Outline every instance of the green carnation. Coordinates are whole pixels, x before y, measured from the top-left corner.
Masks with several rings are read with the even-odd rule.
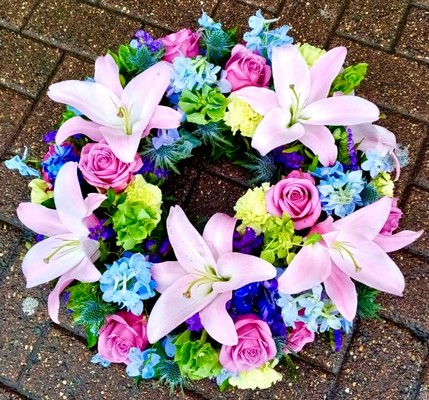
[[[285,260],[287,265],[290,263],[295,255],[295,247],[302,243],[302,236],[296,236],[293,222],[288,214],[284,213],[282,217],[272,216],[267,221],[264,233],[264,243],[263,250],[260,257],[273,264],[280,260]],[[284,265],[284,261],[280,262]]]
[[[117,235],[117,245],[122,246],[125,250],[129,250],[147,238],[160,221],[161,217],[162,192],[157,186],[147,183],[141,175],[137,175],[133,183],[129,185],[125,191],[127,196],[125,201],[117,206],[117,210],[112,217],[113,227]]]
[[[265,194],[270,188],[269,183],[263,183],[262,186],[250,189],[240,198],[239,198],[234,207],[236,213],[234,217],[242,221],[241,225],[236,229],[240,232],[243,232],[246,226],[254,229],[257,235],[264,231],[265,225],[270,217],[271,216],[267,211],[266,207]]]
[[[297,44],[296,46],[305,60],[308,66],[311,67],[318,61],[320,57],[324,55],[326,52],[326,50],[313,46],[307,43],[302,43],[304,44]]]
[[[225,114],[227,103],[226,97],[222,94],[218,88],[212,88],[208,85],[204,85],[201,91],[196,91],[184,90],[178,105],[182,111],[186,114],[187,121],[193,123],[200,125],[204,125],[212,122],[216,122],[222,120]]]
[[[211,345],[211,344],[205,341],[207,333],[203,331],[202,339],[193,341],[190,339],[191,333],[190,331],[186,331],[174,340],[176,351],[174,360],[178,365],[183,376],[187,376],[192,380],[197,380],[216,376],[220,373],[222,368],[219,362],[219,354]]]
[[[347,67],[343,72],[336,77],[331,86],[330,94],[332,95],[335,92],[341,92],[345,94],[351,93],[362,81],[365,77],[367,70],[368,64],[364,63],[359,63],[352,66]]]
[[[393,197],[394,183],[391,179],[391,177],[389,173],[383,171],[383,172],[379,173],[376,177],[371,183],[376,189],[378,193],[382,196]]]

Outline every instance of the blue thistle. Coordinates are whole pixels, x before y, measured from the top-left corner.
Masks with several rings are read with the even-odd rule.
[[[185,378],[181,374],[180,369],[177,363],[172,360],[162,360],[157,367],[157,371],[160,377],[160,382],[165,382],[169,387],[169,393],[171,396],[176,388],[180,388],[183,395],[183,389]]]
[[[364,188],[360,194],[360,196],[362,200],[363,206],[366,206],[373,203],[380,198],[380,195],[375,187],[371,184],[367,184]]]
[[[217,63],[225,56],[229,53],[231,48],[234,46],[235,42],[232,34],[222,30],[204,30],[201,40],[202,40],[203,46],[206,50],[206,56],[209,61]]]
[[[215,146],[230,145],[229,141],[225,137],[224,133],[230,129],[221,121],[216,122],[210,122],[204,125],[198,125],[198,128],[192,133],[201,140],[203,144],[208,145]]]
[[[274,157],[271,153],[264,156],[257,156],[252,154],[248,154],[249,163],[245,164],[244,167],[250,171],[254,177],[248,182],[251,184],[257,184],[265,182],[270,182],[273,178],[277,170]]]

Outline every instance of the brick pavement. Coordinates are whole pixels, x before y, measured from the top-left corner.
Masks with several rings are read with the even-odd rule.
[[[201,8],[227,25],[239,24],[239,31],[244,32],[248,17],[260,7],[267,16],[281,16],[281,23],[292,24],[295,40],[327,47],[344,44],[349,48],[348,62],[365,61],[369,63],[369,76],[359,89],[359,94],[377,103],[388,118],[381,123],[397,134],[398,140],[410,147],[411,163],[403,172],[398,189],[400,205],[406,213],[401,228],[429,228],[428,208],[429,176],[428,126],[429,118],[429,0],[363,0],[359,1],[329,0],[322,2],[315,0],[121,0],[2,0],[0,6],[0,154],[1,162],[28,146],[33,156],[40,156],[45,148],[40,139],[58,120],[61,108],[46,97],[46,90],[51,82],[72,78],[79,79],[91,72],[95,57],[125,41],[135,29],[141,26],[158,36],[181,27],[194,27]],[[429,298],[426,293],[429,283],[429,246],[427,234],[408,249],[397,253],[394,258],[404,273],[407,285],[404,298],[381,295],[383,309],[381,321],[359,321],[340,353],[334,353],[321,339],[307,347],[297,362],[299,377],[297,381],[285,381],[264,392],[230,391],[220,396],[213,381],[200,382],[172,398],[197,399],[358,399],[429,400],[428,340],[429,336]],[[61,327],[49,322],[46,311],[48,285],[26,290],[20,264],[28,232],[22,230],[14,211],[18,203],[28,198],[27,180],[8,171],[0,164],[0,186],[4,189],[0,201],[0,399],[160,399],[169,398],[167,388],[150,382],[136,388],[120,366],[103,369],[90,363],[91,352],[85,348],[85,340],[63,313]],[[218,210],[231,213],[232,204],[245,189],[246,173],[223,162],[208,167],[202,156],[184,168],[183,176],[176,181],[174,191],[181,203],[196,215],[208,215]],[[22,312],[22,303],[27,297],[38,300],[36,311],[31,317]],[[219,206],[205,203],[208,196],[223,199]]]

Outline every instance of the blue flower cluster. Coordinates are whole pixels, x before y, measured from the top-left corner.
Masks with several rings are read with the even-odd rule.
[[[124,257],[116,261],[111,265],[106,265],[107,269],[100,278],[100,288],[103,293],[102,299],[107,302],[114,302],[119,304],[122,308],[125,307],[135,315],[141,315],[144,306],[142,301],[155,296],[155,291],[156,283],[152,280],[151,273],[151,269],[152,263],[148,262],[142,254],[138,253],[132,255],[130,258]]]
[[[126,368],[126,372],[129,376],[134,377],[141,377],[144,379],[149,379],[155,377],[155,366],[161,361],[161,357],[157,354],[154,349],[150,349],[142,351],[139,348],[135,347],[130,349],[128,356],[130,363]]]
[[[217,73],[221,70],[220,66],[209,63],[204,56],[198,56],[194,59],[192,59],[182,56],[174,58],[173,63],[174,70],[172,76],[172,87],[170,95],[174,93],[180,93],[186,89],[190,90],[195,89],[200,90],[205,84],[212,85],[217,83]]]
[[[380,152],[375,149],[373,150],[369,150],[365,153],[366,159],[361,166],[362,170],[369,171],[371,178],[375,178],[379,173],[384,172],[390,172],[393,170],[393,166],[390,160],[390,156],[388,155],[383,156]]]
[[[198,19],[198,23],[202,28],[212,30],[221,30],[223,25],[219,22],[214,23],[214,20],[203,11],[202,12],[202,16]]]
[[[71,144],[67,143],[63,143],[62,145],[58,145],[50,146],[50,150],[47,154],[42,162],[42,171],[47,174],[47,175],[53,184],[56,179],[58,173],[62,166],[66,163],[71,161],[75,162],[79,161],[79,157],[75,148]]]
[[[156,52],[160,50],[163,46],[163,42],[160,40],[155,40],[148,32],[141,30],[137,30],[134,35],[133,39],[131,40],[130,45],[132,48],[139,49],[143,46],[145,46],[152,52]]]
[[[277,21],[279,19],[265,19],[259,9],[255,16],[249,17],[249,26],[253,29],[249,32],[246,32],[243,37],[246,43],[246,47],[251,50],[256,51],[261,55],[271,60],[273,47],[279,47],[293,42],[293,38],[287,35],[290,27],[286,25],[272,30],[268,29],[270,24]]]
[[[295,327],[295,322],[303,321],[309,330],[316,332],[324,332],[329,329],[336,330],[342,329],[347,333],[351,330],[352,323],[344,319],[330,299],[326,295],[323,291],[322,285],[317,285],[310,290],[303,293],[298,296],[294,297],[288,294],[280,293],[276,304],[281,308],[281,314],[287,327]]]
[[[363,206],[360,194],[365,187],[365,183],[362,178],[362,170],[344,172],[342,164],[338,161],[331,167],[327,167],[317,168],[312,174],[321,179],[318,188],[320,195],[322,209],[330,215],[332,212],[336,215],[342,218],[350,214],[354,211],[356,206]]]
[[[273,336],[284,336],[286,333],[286,327],[280,313],[281,309],[277,304],[277,300],[279,299],[279,293],[277,290],[278,283],[276,279],[273,279],[268,281],[251,283],[233,292],[233,296],[229,312],[234,315],[241,315],[251,313],[255,313],[270,326]]]

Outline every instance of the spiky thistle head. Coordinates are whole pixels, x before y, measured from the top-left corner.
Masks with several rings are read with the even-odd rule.
[[[370,183],[370,184],[365,185],[364,189],[362,190],[360,194],[363,203],[363,207],[373,203],[381,197],[379,193],[375,187]]]
[[[225,138],[224,133],[230,129],[221,121],[217,122],[210,122],[204,125],[198,125],[198,128],[192,133],[196,136],[206,145],[219,146],[224,145],[228,145],[229,143]]]
[[[162,360],[157,367],[160,378],[160,382],[165,382],[165,384],[169,386],[169,391],[170,397],[175,389],[179,387],[183,395],[183,387],[185,383],[186,378],[182,377],[178,364],[172,360]]]
[[[203,46],[206,50],[206,54],[208,61],[216,63],[226,55],[234,45],[233,35],[230,33],[220,29],[218,30],[205,30],[201,38]]]
[[[135,54],[130,57],[130,63],[135,66],[138,71],[140,72],[144,71],[159,61],[162,57],[163,49],[155,52],[152,52],[147,46],[143,45],[140,48],[136,49]]]
[[[252,173],[254,177],[250,180],[249,184],[259,184],[265,182],[270,182],[274,176],[277,170],[277,167],[275,163],[274,158],[270,153],[264,156],[257,156],[252,154],[248,154],[248,158],[249,162],[243,166],[246,168]]]

